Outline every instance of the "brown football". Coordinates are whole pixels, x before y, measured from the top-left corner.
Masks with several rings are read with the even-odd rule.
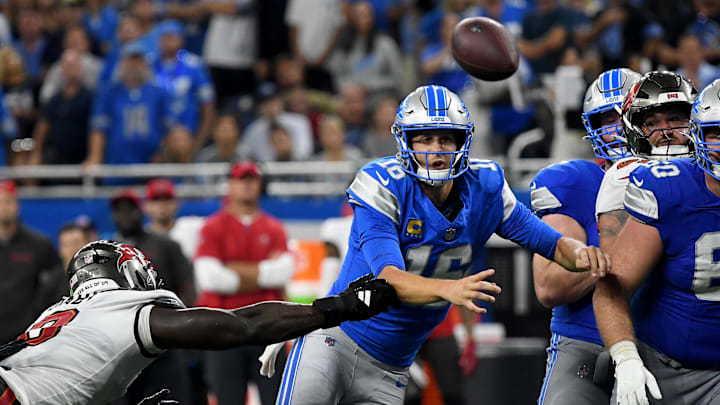
[[[486,17],[473,17],[461,20],[454,29],[451,43],[453,56],[461,67],[469,74],[479,79],[487,81],[498,81],[509,77],[517,70],[519,62],[519,53],[516,42],[513,36],[501,23]]]

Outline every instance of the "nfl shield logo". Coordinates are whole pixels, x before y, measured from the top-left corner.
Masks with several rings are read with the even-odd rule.
[[[93,261],[93,255],[91,252],[83,257],[83,260],[85,264],[91,264]]]
[[[336,340],[332,337],[328,336],[326,336],[324,342],[327,346],[331,347],[335,345]]]
[[[448,228],[445,233],[445,239],[446,241],[450,241],[454,239],[455,237],[456,229],[454,228]]]

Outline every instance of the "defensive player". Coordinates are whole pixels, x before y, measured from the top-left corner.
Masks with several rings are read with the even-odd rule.
[[[357,403],[402,404],[407,380],[407,369],[430,331],[446,316],[450,302],[479,313],[486,312],[472,301],[477,299],[492,302],[500,287],[486,280],[495,270],[486,270],[470,276],[465,275],[481,270],[472,267],[474,249],[482,247],[493,232],[556,261],[571,271],[591,271],[600,275],[610,266],[605,254],[574,239],[564,237],[535,217],[522,204],[518,204],[498,163],[468,158],[474,128],[465,105],[457,95],[440,86],[423,86],[410,93],[398,108],[392,131],[398,143],[398,156],[377,159],[360,170],[348,190],[348,198],[354,210],[349,249],[340,274],[331,291],[335,294],[345,282],[369,271],[393,285],[404,304],[386,314],[358,324],[344,323],[341,327],[319,331],[297,339],[287,362],[277,404],[320,404]]]
[[[613,385],[608,375],[609,360],[596,327],[592,304],[592,293],[597,279],[589,273],[569,273],[559,265],[536,254],[533,260],[534,287],[539,301],[554,312],[550,327],[552,335],[547,352],[546,373],[537,404],[589,404],[608,405]],[[593,246],[599,246],[597,225],[594,208],[604,171],[598,164],[583,160],[573,160],[552,165],[540,171],[531,184],[531,201],[533,210],[545,222],[564,235],[572,237]],[[604,159],[604,169],[610,168],[616,160],[630,155],[622,134],[620,111],[624,95],[641,75],[629,69],[613,69],[602,73],[588,88],[584,99],[582,119],[597,159]]]
[[[693,149],[688,126],[691,106],[698,92],[689,81],[677,73],[660,71],[646,73],[635,85],[623,104],[622,125],[631,156],[620,160],[612,167],[608,169],[602,182],[596,203],[596,210],[601,248],[608,252],[629,215],[623,208],[623,200],[625,189],[631,172],[641,164],[646,163],[650,160],[664,160],[691,157]]]
[[[648,404],[647,388],[651,396],[650,403],[675,404],[720,404],[720,349],[717,344],[720,333],[720,287],[716,252],[720,247],[720,96],[720,81],[714,81],[697,97],[691,111],[690,126],[697,158],[645,163],[632,172],[624,195],[624,207],[631,217],[624,225],[613,248],[612,256],[619,261],[606,279],[599,282],[593,299],[599,330],[616,364],[616,400],[623,405]],[[632,320],[628,301],[635,291]],[[674,131],[657,129],[665,134]]]
[[[17,339],[0,347],[0,403],[29,405],[104,404],[120,397],[142,369],[166,349],[177,348],[217,350],[245,344],[266,344],[293,338],[318,328],[338,326],[342,321],[366,319],[384,310],[397,299],[393,288],[384,280],[374,279],[369,275],[353,282],[339,294],[316,300],[312,305],[267,302],[228,311],[205,308],[186,309],[174,293],[163,289],[152,265],[138,249],[112,241],[97,241],[84,246],[74,256],[68,267],[70,295],[48,309]]]

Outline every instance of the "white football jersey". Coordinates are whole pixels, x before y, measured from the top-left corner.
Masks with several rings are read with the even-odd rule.
[[[174,293],[166,290],[141,291],[133,290],[108,290],[92,294],[66,298],[46,310],[21,336],[29,345],[0,362],[0,375],[15,394],[19,403],[37,405],[104,404],[121,397],[140,371],[151,363],[163,351],[153,343],[150,331],[149,316],[153,304],[182,307],[182,302]]]
[[[629,157],[618,160],[606,171],[597,195],[596,206],[596,217],[601,214],[616,210],[624,210],[623,200],[624,202],[625,186],[628,185],[630,173],[642,163],[647,163],[649,160],[643,158],[633,157]]]

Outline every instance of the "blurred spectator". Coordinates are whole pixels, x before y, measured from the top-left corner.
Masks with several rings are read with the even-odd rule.
[[[443,17],[440,29],[440,41],[428,45],[423,51],[421,57],[421,69],[426,78],[425,83],[445,86],[452,91],[459,94],[465,86],[471,79],[469,75],[459,66],[452,55],[451,45],[452,33],[455,27],[460,20],[456,14],[448,13]]]
[[[336,108],[345,125],[346,141],[348,144],[356,146],[362,145],[367,134],[367,120],[368,116],[367,111],[368,104],[366,87],[360,84],[347,84],[341,88],[339,96],[336,102]]]
[[[81,225],[75,222],[69,222],[61,227],[58,231],[58,251],[61,261],[61,266],[64,272],[76,252],[86,244],[94,240],[89,232]],[[67,289],[66,283],[62,283],[62,288]],[[63,277],[64,282],[65,277]]]
[[[358,169],[359,169],[366,160],[359,148],[345,144],[345,138],[344,125],[342,120],[339,116],[333,115],[325,115],[320,119],[318,131],[319,140],[322,150],[317,154],[313,156],[313,160],[333,162],[342,161],[352,161]]]
[[[18,15],[18,37],[15,46],[24,63],[25,69],[25,73],[33,83],[38,84],[42,80],[44,73],[42,63],[42,57],[46,44],[41,28],[41,21],[39,13],[33,8],[21,9]]]
[[[279,300],[282,296],[282,289],[293,275],[294,269],[293,255],[287,252],[287,238],[281,222],[258,209],[261,190],[261,173],[253,162],[239,162],[232,167],[229,175],[226,205],[219,211],[209,217],[203,227],[195,261],[196,280],[201,291],[197,305],[217,308],[230,308],[270,300]],[[260,376],[257,360],[265,346],[245,346],[241,348],[206,353],[207,380],[211,392],[217,395],[218,405],[245,403],[247,382],[254,381],[257,385],[263,405],[274,404],[280,381],[280,372],[270,379]],[[280,355],[281,362],[286,355]]]
[[[76,53],[82,65],[82,73],[80,77],[82,81],[83,86],[89,90],[94,91],[96,88],[99,76],[102,66],[102,61],[90,53],[88,36],[80,26],[74,26],[69,28],[65,31],[64,42],[65,53],[72,51]],[[44,105],[58,92],[63,88],[65,79],[62,59],[51,66],[42,85],[40,92],[40,104]]]
[[[64,276],[59,266],[60,260],[50,240],[34,232],[22,224],[18,219],[19,207],[15,184],[9,180],[0,180],[0,276],[3,280],[0,284],[0,320],[3,326],[0,330],[0,341],[8,342],[20,335],[40,314],[43,310],[61,297],[51,284]]]
[[[333,92],[336,86],[330,71],[331,57],[337,46],[345,21],[342,11],[342,0],[289,0],[285,20],[289,28],[291,49],[294,56],[305,65],[307,86],[311,88],[329,92]]]
[[[175,185],[168,179],[158,178],[150,181],[146,186],[144,210],[150,220],[148,227],[150,231],[161,235],[166,235],[179,244],[185,257],[192,262],[199,242],[200,231],[205,221],[205,217],[195,216],[186,216],[178,217],[179,203],[175,193]]]
[[[14,117],[5,102],[4,93],[0,89],[0,166],[4,166],[8,163],[7,154],[8,146],[12,140],[17,138],[18,131],[17,124]]]
[[[680,38],[678,45],[679,67],[676,71],[691,81],[697,89],[703,89],[715,79],[720,78],[720,68],[712,65],[705,60],[703,48],[699,38],[694,35],[686,35]]]
[[[306,160],[313,151],[313,142],[310,124],[307,118],[302,115],[285,111],[283,99],[273,83],[264,83],[258,87],[256,98],[259,117],[249,124],[242,139],[242,144],[250,159],[261,161],[271,161],[278,160],[271,143],[271,123],[275,122],[286,129],[287,133],[292,139],[292,160]]]
[[[274,62],[275,68],[275,81],[280,91],[286,91],[294,87],[305,86],[305,68],[301,59],[287,54],[281,54],[276,57]]]
[[[221,108],[226,107],[226,102],[233,97],[244,94],[252,94],[255,84],[254,66],[256,62],[257,45],[255,0],[209,0],[201,3],[203,11],[211,16],[203,50],[203,58],[210,70],[217,96],[218,104]]]
[[[113,80],[117,79],[116,69],[122,58],[121,52],[127,45],[141,40],[142,34],[138,20],[134,17],[130,15],[124,15],[117,25],[117,32],[111,36],[112,41],[108,45],[99,79],[101,83],[107,83]],[[149,52],[145,48],[144,53]]]
[[[103,54],[110,52],[114,42],[119,40],[122,44],[136,39],[140,36],[131,39],[123,38],[123,30],[116,32],[120,19],[119,14],[115,7],[114,2],[106,0],[87,0],[85,11],[83,18],[83,25],[93,40],[99,42],[102,50]]]
[[[522,22],[522,36],[518,43],[519,50],[522,56],[528,60],[534,73],[538,75],[554,72],[555,67],[559,65],[563,51],[572,44],[573,22],[570,10],[558,4],[558,0],[538,0],[536,10],[528,14]]]
[[[174,126],[163,139],[160,155],[159,154],[158,159],[153,162],[160,163],[192,163],[194,159],[193,156],[193,144],[192,135],[186,127],[182,126]]]
[[[43,107],[33,136],[34,144],[30,157],[29,163],[34,165],[45,164],[80,164],[87,156],[88,134],[88,122],[92,107],[94,94],[85,83],[85,67],[83,63],[82,55],[73,49],[68,49],[63,55],[60,66],[62,79],[60,88],[47,102]]]
[[[215,113],[215,93],[206,68],[203,61],[197,56],[182,49],[183,45],[183,27],[178,21],[169,20],[159,24],[157,29],[160,45],[160,56],[153,67],[159,84],[165,87],[167,92],[173,95],[174,102],[172,106],[174,115],[178,116],[179,123],[189,129],[193,135],[193,149],[198,150],[205,145],[209,138]]]
[[[4,13],[0,13],[0,48],[12,45],[12,36],[10,23],[8,19]]]
[[[12,47],[0,50],[0,78],[4,94],[4,102],[17,125],[16,140],[10,144],[12,153],[9,160],[12,164],[25,164],[28,158],[28,153],[32,145],[19,140],[31,138],[38,114],[36,94],[27,74],[22,58]]]
[[[91,122],[91,132],[88,150],[88,156],[84,164],[91,165],[104,163],[111,164],[149,163],[157,151],[172,121],[170,111],[171,99],[165,90],[150,81],[150,71],[144,55],[144,48],[136,41],[123,49],[123,58],[120,68],[120,82],[112,83],[100,91],[95,100]],[[116,179],[119,183],[125,180]]]
[[[293,160],[293,140],[284,127],[274,122],[272,122],[270,126],[270,142],[274,159],[274,161],[289,161]]]
[[[398,107],[398,102],[393,96],[387,95],[382,97],[377,101],[373,115],[372,125],[363,143],[363,148],[366,155],[371,158],[375,158],[387,156],[394,156],[397,152],[397,141],[391,131],[395,118],[396,111]]]
[[[289,39],[289,28],[285,21],[285,16],[287,12],[288,0],[265,0],[256,2],[257,8],[258,40],[258,60],[255,67],[256,79],[259,82],[271,80],[272,69],[272,65],[277,56],[281,54],[287,54],[291,51]]]
[[[341,88],[350,82],[363,84],[372,95],[381,92],[390,92],[394,94],[399,94],[401,89],[399,87],[402,82],[402,62],[400,51],[394,40],[385,34],[379,33],[375,27],[372,6],[366,1],[358,1],[350,5],[350,23],[345,32],[339,47],[341,57],[337,58],[337,63],[334,72]]]
[[[713,64],[720,62],[720,1],[714,0],[693,0],[693,4],[695,11],[695,20],[688,24],[685,33],[697,36],[700,40],[704,50],[706,60]]]
[[[110,201],[112,218],[118,233],[112,239],[137,247],[151,260],[159,276],[163,279],[165,288],[174,292],[190,307],[193,303],[194,293],[191,264],[184,256],[179,245],[165,236],[146,231],[143,227],[143,215],[139,196],[134,191],[127,189],[115,195]],[[163,354],[141,373],[128,389],[125,397],[128,404],[134,404],[164,388],[169,388],[172,392],[173,398],[184,403],[191,403],[190,381],[184,355],[178,351],[168,351]]]
[[[244,159],[244,154],[238,142],[240,133],[237,121],[233,115],[229,114],[222,114],[216,119],[213,131],[213,143],[207,146],[198,153],[196,159],[197,162],[225,162],[232,163]]]

